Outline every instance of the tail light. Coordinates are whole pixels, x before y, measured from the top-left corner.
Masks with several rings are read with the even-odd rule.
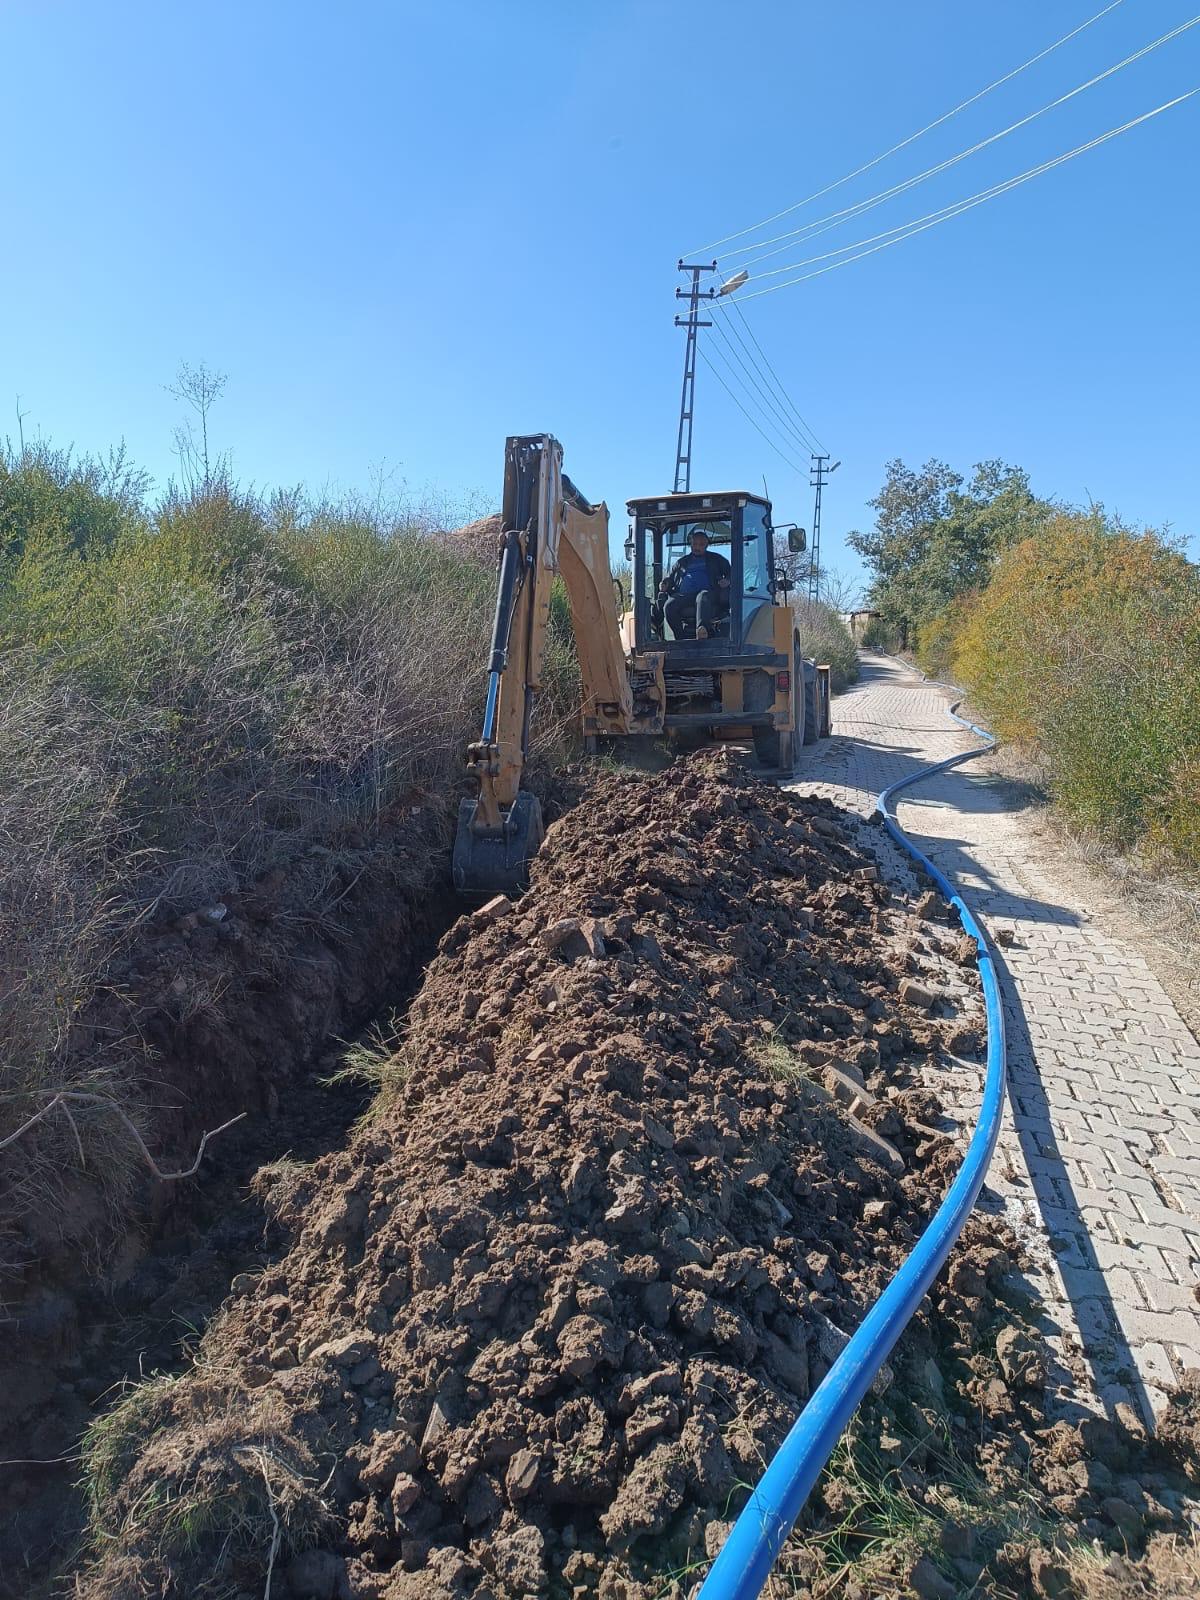
[[[791,684],[791,672],[784,670],[776,673],[776,687],[778,692],[786,694],[790,692]]]

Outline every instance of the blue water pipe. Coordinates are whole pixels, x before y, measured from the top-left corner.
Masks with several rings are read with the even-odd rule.
[[[957,715],[957,703],[948,707],[950,717],[987,742],[917,771],[882,790],[875,804],[889,833],[934,881],[956,911],[963,929],[976,942],[987,1020],[986,1076],[979,1118],[956,1179],[912,1251],[842,1351],[772,1459],[729,1534],[699,1592],[698,1600],[754,1600],[759,1594],[784,1543],[846,1425],[944,1263],[978,1197],[1001,1127],[1005,1086],[1005,1044],[1002,1006],[995,966],[985,934],[954,886],[900,828],[889,805],[898,791],[984,753],[995,745],[994,736]]]

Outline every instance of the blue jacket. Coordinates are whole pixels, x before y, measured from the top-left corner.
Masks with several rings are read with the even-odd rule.
[[[728,605],[728,589],[723,594],[719,587],[720,580],[731,580],[731,566],[727,559],[715,551],[707,550],[704,554],[709,576],[708,588],[724,607]],[[662,585],[662,593],[667,596],[675,594],[679,590],[693,553],[689,551],[672,566]]]

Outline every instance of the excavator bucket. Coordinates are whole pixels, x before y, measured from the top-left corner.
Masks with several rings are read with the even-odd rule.
[[[540,804],[535,795],[523,790],[518,793],[499,829],[487,829],[477,825],[477,801],[467,799],[460,803],[457,834],[452,855],[452,875],[456,892],[471,898],[487,899],[498,894],[515,894],[528,888],[530,862],[540,846],[545,834]]]

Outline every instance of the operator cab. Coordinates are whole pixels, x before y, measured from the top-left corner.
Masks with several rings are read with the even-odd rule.
[[[677,494],[629,500],[630,530],[625,552],[632,562],[636,649],[646,650],[678,645],[698,654],[714,642],[724,652],[755,649],[749,642],[751,621],[762,607],[771,605],[777,590],[770,502],[742,491],[711,494]],[[707,535],[709,551],[725,558],[731,569],[728,610],[709,627],[709,640],[696,640],[693,625],[683,624],[678,637],[658,602],[660,588],[676,562],[690,553],[692,534],[698,532]]]

